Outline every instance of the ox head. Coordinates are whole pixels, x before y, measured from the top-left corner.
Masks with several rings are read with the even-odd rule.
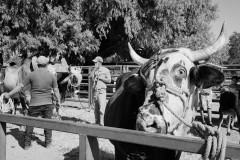
[[[198,92],[197,88],[208,88],[212,86],[218,85],[224,81],[224,75],[217,69],[205,64],[197,65],[199,61],[205,60],[211,55],[223,47],[226,39],[224,34],[225,30],[225,25],[223,25],[220,35],[213,45],[203,49],[195,51],[185,48],[172,49],[162,50],[161,52],[154,55],[149,59],[142,58],[134,51],[130,44],[128,44],[132,59],[141,66],[137,74],[133,75],[124,82],[124,89],[130,91],[136,91],[145,90],[145,102],[139,109],[137,117],[136,126],[137,130],[140,130],[150,132],[180,135],[186,134],[186,132],[190,129],[180,121],[174,114],[178,115],[188,123],[193,121],[197,105]],[[169,107],[174,113],[170,112]]]

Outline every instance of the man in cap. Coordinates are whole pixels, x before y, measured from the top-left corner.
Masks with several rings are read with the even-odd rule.
[[[212,119],[212,98],[213,94],[212,91],[212,87],[205,89],[200,89],[200,95],[199,93],[200,103],[200,114],[202,118],[202,123],[206,124],[211,125],[209,126],[213,126]],[[207,124],[206,122],[204,118],[204,110],[207,109],[208,117],[208,119]]]
[[[96,64],[95,65],[94,68],[88,77],[93,79],[93,89],[94,95],[95,113],[94,111],[95,117],[95,123],[101,125],[103,125],[103,116],[105,111],[106,105],[106,88],[107,88],[106,84],[111,82],[111,78],[109,69],[108,69],[102,65],[103,61],[102,57],[98,56],[92,61]]]
[[[51,91],[53,90],[56,96],[57,96],[58,102],[60,102],[60,97],[57,82],[56,77],[47,70],[46,67],[49,61],[49,59],[43,56],[41,56],[37,58],[37,63],[38,67],[35,71],[31,72],[29,76],[25,78],[23,82],[17,85],[12,91],[8,93],[4,93],[5,98],[10,98],[13,94],[18,92],[24,87],[28,85],[32,86],[31,87],[31,97],[29,106],[28,115],[32,117],[37,117],[41,114],[43,118],[51,119],[53,112],[52,95]],[[29,149],[31,145],[31,138],[33,130],[33,126],[27,126],[26,128],[24,140],[24,147],[25,149]],[[45,139],[45,146],[46,148],[50,147],[50,146],[52,139],[52,130],[46,129],[44,129]]]

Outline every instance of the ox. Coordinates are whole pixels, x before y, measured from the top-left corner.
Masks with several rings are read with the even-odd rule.
[[[227,88],[223,88],[220,95],[220,99],[219,104],[220,102],[219,113],[220,114],[219,119],[218,129],[219,131],[223,122],[223,115],[228,115],[227,133],[227,135],[230,135],[230,124],[232,128],[234,124],[234,119],[237,117],[239,123],[240,114],[239,109],[239,104],[238,100],[239,95],[238,91],[234,91],[233,89],[226,87]],[[231,123],[231,118],[233,119],[232,124]]]
[[[198,103],[198,88],[208,88],[212,86],[221,84],[224,80],[224,75],[218,69],[204,64],[196,65],[199,61],[204,60],[224,46],[226,41],[225,34],[225,25],[223,25],[220,35],[214,44],[204,49],[193,51],[187,48],[167,49],[155,54],[149,59],[142,58],[135,52],[128,42],[128,45],[132,59],[142,67],[130,73],[123,74],[118,78],[116,86],[116,91],[110,99],[107,105],[104,118],[104,125],[107,126],[163,134],[178,136],[185,136],[190,132],[190,128],[185,125],[167,109],[170,108],[186,122],[190,123],[195,119]],[[115,148],[115,160],[128,160],[133,159],[146,160],[175,160],[180,158],[181,152],[169,149],[152,147],[115,141],[111,141]]]
[[[17,83],[21,83],[25,77],[29,75],[31,71],[30,68],[31,60],[24,55],[23,55],[19,57],[16,57],[10,61],[9,62],[10,66],[6,67],[5,70],[3,82],[3,91],[5,92],[9,92],[19,84]],[[27,108],[26,97],[30,97],[29,87],[27,87],[23,89],[25,90],[18,93],[17,93],[12,96],[14,103],[15,110],[14,111],[15,113],[13,114],[16,114],[16,109],[20,102],[23,109],[23,113],[25,116]],[[18,65],[16,61],[20,61],[18,63]],[[20,67],[19,65],[20,63]]]

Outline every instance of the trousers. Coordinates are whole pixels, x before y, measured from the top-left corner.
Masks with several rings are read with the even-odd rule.
[[[28,116],[33,117],[37,117],[41,115],[43,117],[41,118],[51,119],[53,114],[53,110],[54,106],[51,104],[46,104],[48,105],[34,106],[30,106],[28,112]],[[33,127],[31,126],[26,126],[25,135],[24,141],[25,145],[30,145],[31,143],[31,138],[33,131]],[[48,129],[44,129],[45,139],[45,143],[49,143],[50,145],[52,138],[52,130]]]
[[[95,122],[96,124],[100,124],[102,125],[104,124],[103,119],[105,111],[106,105],[106,89],[98,89],[96,94],[94,95],[96,95],[96,99],[94,100],[95,108],[94,114],[95,116]]]

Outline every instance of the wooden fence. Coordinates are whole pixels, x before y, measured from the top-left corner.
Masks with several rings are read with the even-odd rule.
[[[88,100],[89,107],[92,105],[93,101],[93,94],[92,90],[93,82],[92,80],[88,78],[88,74],[90,73],[93,68],[93,66],[71,66],[74,67],[78,67],[82,68],[82,73],[83,79],[81,84],[79,88],[78,88],[80,91],[80,99],[86,97]],[[105,67],[106,67],[110,70],[112,81],[110,84],[107,84],[107,96],[108,98],[112,96],[112,95],[115,91],[115,87],[116,79],[123,73],[125,73],[131,71],[136,68],[141,67],[137,65],[105,65]],[[79,99],[69,98],[67,98],[67,100],[74,101],[79,101]]]
[[[45,128],[59,131],[77,134],[79,135],[79,160],[99,160],[99,147],[98,143],[97,138],[102,138],[120,141],[145,145],[157,147],[177,150],[201,154],[204,152],[205,146],[205,141],[201,139],[196,138],[184,137],[179,137],[167,135],[156,134],[131,130],[108,127],[86,124],[79,124],[68,122],[64,122],[56,120],[28,117],[0,113],[0,160],[6,160],[6,124],[10,123],[22,125],[27,125],[41,128]],[[228,143],[226,151],[226,157],[240,159],[240,148],[239,144]]]

